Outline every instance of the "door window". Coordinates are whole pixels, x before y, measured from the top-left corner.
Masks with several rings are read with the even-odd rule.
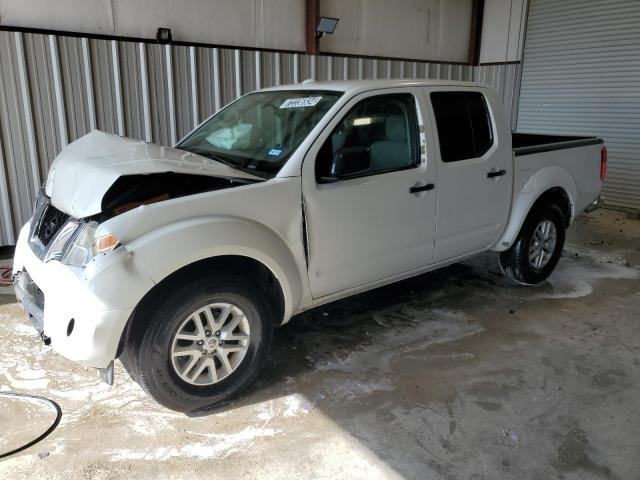
[[[434,112],[438,134],[441,158],[445,162],[451,162],[480,157],[490,149],[494,141],[493,130],[488,108],[483,94],[479,92],[432,92],[430,96]]]
[[[350,149],[363,148],[368,150],[371,160],[370,168],[358,176],[366,176],[414,167],[419,163],[418,146],[418,124],[414,97],[410,94],[391,94],[368,98],[355,105],[328,138],[321,148],[316,161],[316,177],[318,181],[329,172],[331,160],[341,149]]]

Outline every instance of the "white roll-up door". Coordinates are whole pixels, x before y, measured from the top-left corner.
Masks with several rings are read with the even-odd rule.
[[[609,155],[608,173],[604,188],[609,205],[640,210],[640,0],[531,0],[526,35],[517,126],[517,131],[557,134],[568,133],[600,136],[605,140]]]

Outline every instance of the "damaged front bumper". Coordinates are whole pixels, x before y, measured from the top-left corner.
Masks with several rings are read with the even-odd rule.
[[[24,309],[36,330],[42,338],[45,345],[49,345],[52,340],[44,335],[44,296],[42,292],[32,279],[26,270],[17,273],[14,277],[13,285],[16,297],[18,301]]]
[[[28,242],[29,228],[29,223],[22,229],[16,248],[14,260],[14,287],[17,298],[45,343],[62,355],[71,360],[90,367],[96,368],[105,380],[112,379],[113,360],[116,356],[122,333],[133,310],[145,293],[153,286],[153,282],[135,266],[130,253],[123,247],[95,258],[84,268],[67,266],[56,260],[44,262],[35,255]]]

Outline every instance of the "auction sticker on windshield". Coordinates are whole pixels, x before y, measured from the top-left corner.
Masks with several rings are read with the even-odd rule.
[[[322,96],[317,96],[315,97],[307,97],[287,99],[280,105],[279,109],[292,108],[298,108],[314,106],[318,104],[322,98]]]
[[[283,154],[284,148],[274,147],[273,148],[267,149],[267,155],[269,156],[273,156],[278,157]]]

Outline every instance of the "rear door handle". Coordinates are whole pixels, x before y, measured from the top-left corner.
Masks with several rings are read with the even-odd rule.
[[[506,174],[506,170],[502,169],[501,170],[495,171],[491,171],[487,173],[487,177],[489,178],[493,178],[505,175]]]
[[[418,186],[410,187],[409,192],[413,194],[416,193],[433,190],[435,186],[433,183],[432,183],[421,186]]]

